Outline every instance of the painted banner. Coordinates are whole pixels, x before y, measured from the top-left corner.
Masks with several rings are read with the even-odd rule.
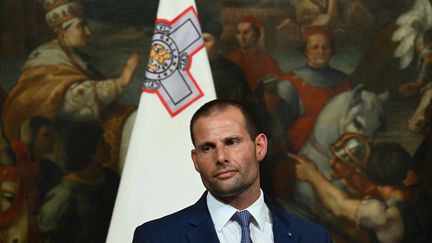
[[[192,114],[204,103],[215,98],[213,82],[196,9],[194,0],[178,1],[160,0],[147,70],[136,119],[132,133],[109,231],[107,242],[131,242],[134,230],[138,226],[147,221],[158,218],[181,209],[195,202],[204,191],[199,175],[194,169],[190,155],[190,151],[193,147],[189,133],[189,124]]]

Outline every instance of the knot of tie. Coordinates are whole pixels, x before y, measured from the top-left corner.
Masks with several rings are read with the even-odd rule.
[[[252,215],[246,210],[242,211],[238,211],[233,215],[233,219],[238,223],[240,224],[242,230],[241,232],[242,234],[241,239],[241,243],[252,243],[252,241],[250,237],[250,232],[249,225],[252,219]]]

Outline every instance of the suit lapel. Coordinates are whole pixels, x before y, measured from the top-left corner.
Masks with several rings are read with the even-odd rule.
[[[291,243],[297,242],[301,239],[301,235],[295,232],[290,231],[289,227],[287,226],[286,222],[282,221],[279,217],[272,214],[273,218],[273,227],[274,243]]]
[[[219,243],[219,241],[209,212],[207,207],[206,198],[207,192],[192,206],[188,221],[190,226],[190,230],[186,232],[187,237],[190,243]]]
[[[219,243],[219,241],[216,233],[214,227],[213,223],[211,219],[203,221],[193,229],[192,229],[186,233],[188,239],[190,243],[204,243],[202,242],[211,243]]]
[[[265,201],[271,212],[272,218],[273,227],[274,243],[289,243],[300,242],[301,237],[301,233],[293,232],[291,227],[290,226],[291,223],[288,220],[283,214],[281,210],[276,207],[265,197]]]

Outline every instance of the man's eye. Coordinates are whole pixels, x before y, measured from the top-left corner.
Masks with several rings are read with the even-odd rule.
[[[230,139],[226,141],[226,145],[230,146],[235,145],[237,145],[240,141],[237,139]]]
[[[212,151],[213,147],[211,146],[202,146],[200,150],[202,151],[200,152],[207,153],[209,152]]]

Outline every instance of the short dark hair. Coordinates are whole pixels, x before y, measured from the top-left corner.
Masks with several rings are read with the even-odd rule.
[[[251,139],[255,139],[260,132],[259,128],[258,123],[254,115],[249,109],[249,108],[242,103],[238,101],[230,99],[216,99],[206,103],[197,110],[192,117],[190,123],[190,133],[193,145],[195,145],[195,141],[194,136],[193,127],[198,119],[209,116],[216,111],[225,111],[227,108],[232,107],[239,109],[243,116],[245,120],[245,125],[248,133]]]
[[[373,146],[372,152],[365,167],[365,171],[371,181],[377,184],[382,185],[401,185],[406,176],[408,171],[410,167],[411,157],[410,155],[400,144],[392,142],[383,142],[377,144]]]
[[[202,32],[204,33],[208,33],[214,36],[214,38],[215,38],[219,40],[223,32],[223,27],[221,23],[219,21],[215,20],[209,20],[202,23]]]

